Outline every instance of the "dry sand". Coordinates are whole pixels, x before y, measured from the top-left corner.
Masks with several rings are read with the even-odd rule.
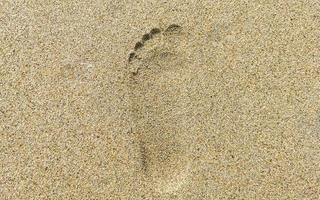
[[[180,0],[172,1],[101,1],[9,1],[1,0],[0,5],[0,200],[59,199],[210,199],[320,199],[320,4],[318,0],[302,1],[184,1]]]

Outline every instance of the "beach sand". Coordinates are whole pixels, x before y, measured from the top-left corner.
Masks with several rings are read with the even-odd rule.
[[[144,1],[51,1],[43,2],[31,1],[0,1],[0,200],[52,199],[126,199],[130,200],[157,199],[320,199],[320,4],[317,0],[305,1],[208,1],[160,1],[156,0]]]

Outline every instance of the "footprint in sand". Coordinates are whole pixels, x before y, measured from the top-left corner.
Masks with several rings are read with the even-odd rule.
[[[130,95],[131,105],[131,113],[134,124],[133,132],[135,141],[139,152],[139,171],[142,173],[145,180],[152,189],[162,193],[173,192],[178,190],[184,186],[188,181],[191,166],[190,151],[192,144],[190,136],[192,134],[188,128],[189,99],[186,91],[186,83],[190,76],[190,72],[188,68],[188,60],[182,47],[187,38],[183,28],[178,25],[172,24],[164,30],[157,28],[151,29],[151,31],[143,35],[140,41],[135,44],[133,52],[129,54],[128,61],[128,77],[127,82]]]

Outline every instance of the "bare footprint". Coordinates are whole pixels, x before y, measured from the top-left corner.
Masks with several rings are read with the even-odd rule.
[[[162,193],[173,192],[179,189],[187,182],[190,171],[189,170],[191,163],[189,155],[191,144],[190,133],[187,127],[188,109],[188,98],[186,90],[186,80],[190,77],[189,73],[187,56],[184,54],[183,47],[186,37],[184,30],[180,26],[173,24],[163,30],[159,28],[155,28],[143,36],[141,40],[134,45],[134,52],[129,54],[128,63],[128,68],[130,72],[128,76],[128,87],[130,92],[131,106],[131,112],[134,123],[133,132],[135,141],[139,150],[139,169],[145,179],[150,187],[158,192]]]

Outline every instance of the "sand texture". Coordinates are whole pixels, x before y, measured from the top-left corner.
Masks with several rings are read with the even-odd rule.
[[[69,199],[82,200],[131,200],[172,199],[187,200],[244,199],[297,199],[320,200],[320,2],[316,0],[304,1],[243,0],[225,1],[162,1],[158,0],[140,1],[91,1],[87,0],[53,1],[11,1],[1,0],[0,5],[0,200],[64,200]]]

